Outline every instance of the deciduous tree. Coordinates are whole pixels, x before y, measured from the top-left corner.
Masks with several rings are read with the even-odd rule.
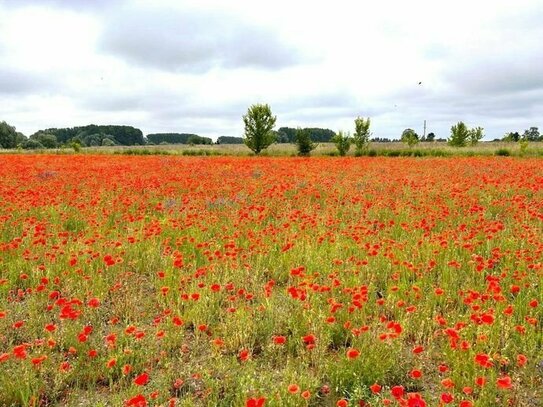
[[[273,116],[269,105],[265,104],[256,104],[249,107],[247,114],[243,116],[244,126],[245,124],[244,143],[257,155],[276,141],[276,135],[272,132],[276,122],[276,116]]]

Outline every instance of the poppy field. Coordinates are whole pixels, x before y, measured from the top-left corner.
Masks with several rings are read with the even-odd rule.
[[[543,163],[540,159],[498,157],[411,158],[292,158],[77,155],[2,155],[0,162],[0,406],[9,406],[385,406],[543,406]]]

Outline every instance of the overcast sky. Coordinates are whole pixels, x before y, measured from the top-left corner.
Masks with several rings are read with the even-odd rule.
[[[298,1],[218,1],[0,0],[0,117],[27,135],[44,128],[96,124],[124,124],[136,126],[144,132],[190,132],[214,138],[243,135],[242,115],[252,103],[269,103],[277,119],[277,125],[353,130],[355,116],[371,117],[373,136],[397,138],[406,127],[421,133],[426,118],[428,131],[446,139],[453,124],[462,119],[469,126],[484,126],[487,140],[502,136],[506,131],[522,131],[531,126],[543,127],[543,6],[542,0],[491,1],[466,0]]]

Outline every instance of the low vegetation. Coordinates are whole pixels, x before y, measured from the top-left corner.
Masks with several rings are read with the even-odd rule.
[[[542,275],[543,169],[540,159],[500,157],[408,158],[301,158],[11,154],[0,159],[0,389],[0,405],[5,406],[300,406],[543,406],[542,358],[541,351],[543,307]]]

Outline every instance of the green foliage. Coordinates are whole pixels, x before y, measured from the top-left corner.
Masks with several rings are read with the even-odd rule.
[[[244,138],[238,137],[220,136],[217,140],[217,144],[244,144],[243,139]]]
[[[156,133],[152,134],[148,134],[146,137],[149,142],[156,145],[175,144],[189,144],[206,145],[210,145],[213,143],[211,138],[199,136],[199,135],[187,133]]]
[[[460,121],[455,125],[451,127],[451,134],[448,140],[448,145],[455,147],[465,147],[468,143],[472,146],[475,146],[484,136],[483,132],[483,128],[479,127],[474,128],[470,130],[464,123]]]
[[[358,116],[355,120],[355,131],[353,135],[353,143],[355,146],[355,154],[361,155],[365,151],[369,148],[369,141],[371,133],[369,132],[370,122],[370,118],[365,119]]]
[[[30,136],[30,140],[35,140],[41,144],[44,148],[57,148],[58,144],[57,139],[55,135],[51,133],[40,131]]]
[[[82,145],[87,146],[101,146],[104,138],[111,138],[116,144],[123,145],[144,145],[144,140],[142,131],[131,126],[113,125],[97,125],[91,124],[91,125],[69,128],[52,128],[38,131],[37,133],[44,133],[56,135],[57,143],[64,144],[75,139]]]
[[[104,138],[101,145],[104,146],[115,146],[115,142],[109,138]]]
[[[277,133],[277,142],[280,143],[294,143],[296,139],[296,133],[297,129],[288,127],[280,127]]]
[[[257,155],[276,141],[276,135],[272,133],[274,127],[276,122],[276,116],[273,116],[269,105],[265,104],[255,104],[248,108],[247,114],[243,116],[244,126],[245,124],[244,143]]]
[[[339,131],[336,135],[332,140],[335,144],[337,149],[340,156],[345,156],[349,150],[351,145],[352,139],[349,133],[347,132]]]
[[[311,139],[310,131],[307,129],[303,129],[299,128],[296,133],[296,142],[299,156],[309,156],[310,154],[317,146]]]
[[[0,124],[0,148],[9,149],[14,148],[18,145],[17,138],[17,133],[15,127],[11,126],[3,120]]]
[[[509,150],[505,148],[501,148],[497,150],[496,149],[495,155],[498,156],[510,156],[511,154],[510,150]]]
[[[522,138],[525,139],[529,141],[543,141],[543,137],[539,132],[538,127],[530,127],[529,129],[525,130]]]
[[[420,142],[419,137],[417,133],[413,130],[408,128],[403,131],[401,137],[401,141],[405,143],[410,147],[412,147]]]
[[[469,128],[461,121],[451,127],[451,135],[448,141],[448,145],[455,147],[462,147],[466,146],[469,138]]]
[[[483,128],[479,127],[475,127],[477,128],[470,129],[468,132],[468,136],[469,140],[471,146],[475,146],[483,137],[484,136],[483,132]]]
[[[506,133],[505,135],[502,139],[502,141],[511,142],[518,142],[521,138],[520,134],[517,132],[508,132],[510,133]]]
[[[187,144],[192,145],[209,145],[213,144],[212,140],[210,138],[198,136],[199,135],[190,135],[187,140]]]
[[[435,137],[436,137],[434,133],[432,132],[431,132],[427,135],[426,140],[426,142],[431,142],[435,141]]]
[[[304,130],[308,130],[310,134],[311,140],[315,142],[331,142],[336,133],[330,129],[318,128],[304,128]],[[294,143],[296,140],[296,133],[297,129],[288,127],[280,127],[277,133],[277,143]]]
[[[81,145],[78,141],[74,141],[72,140],[69,144],[70,147],[74,149],[74,152],[79,153],[81,150]]]
[[[523,156],[525,155],[529,144],[529,141],[525,139],[523,139],[519,140],[520,155]]]
[[[44,147],[38,140],[34,139],[29,139],[23,146],[24,149],[32,149],[30,150],[37,149],[43,149]]]

